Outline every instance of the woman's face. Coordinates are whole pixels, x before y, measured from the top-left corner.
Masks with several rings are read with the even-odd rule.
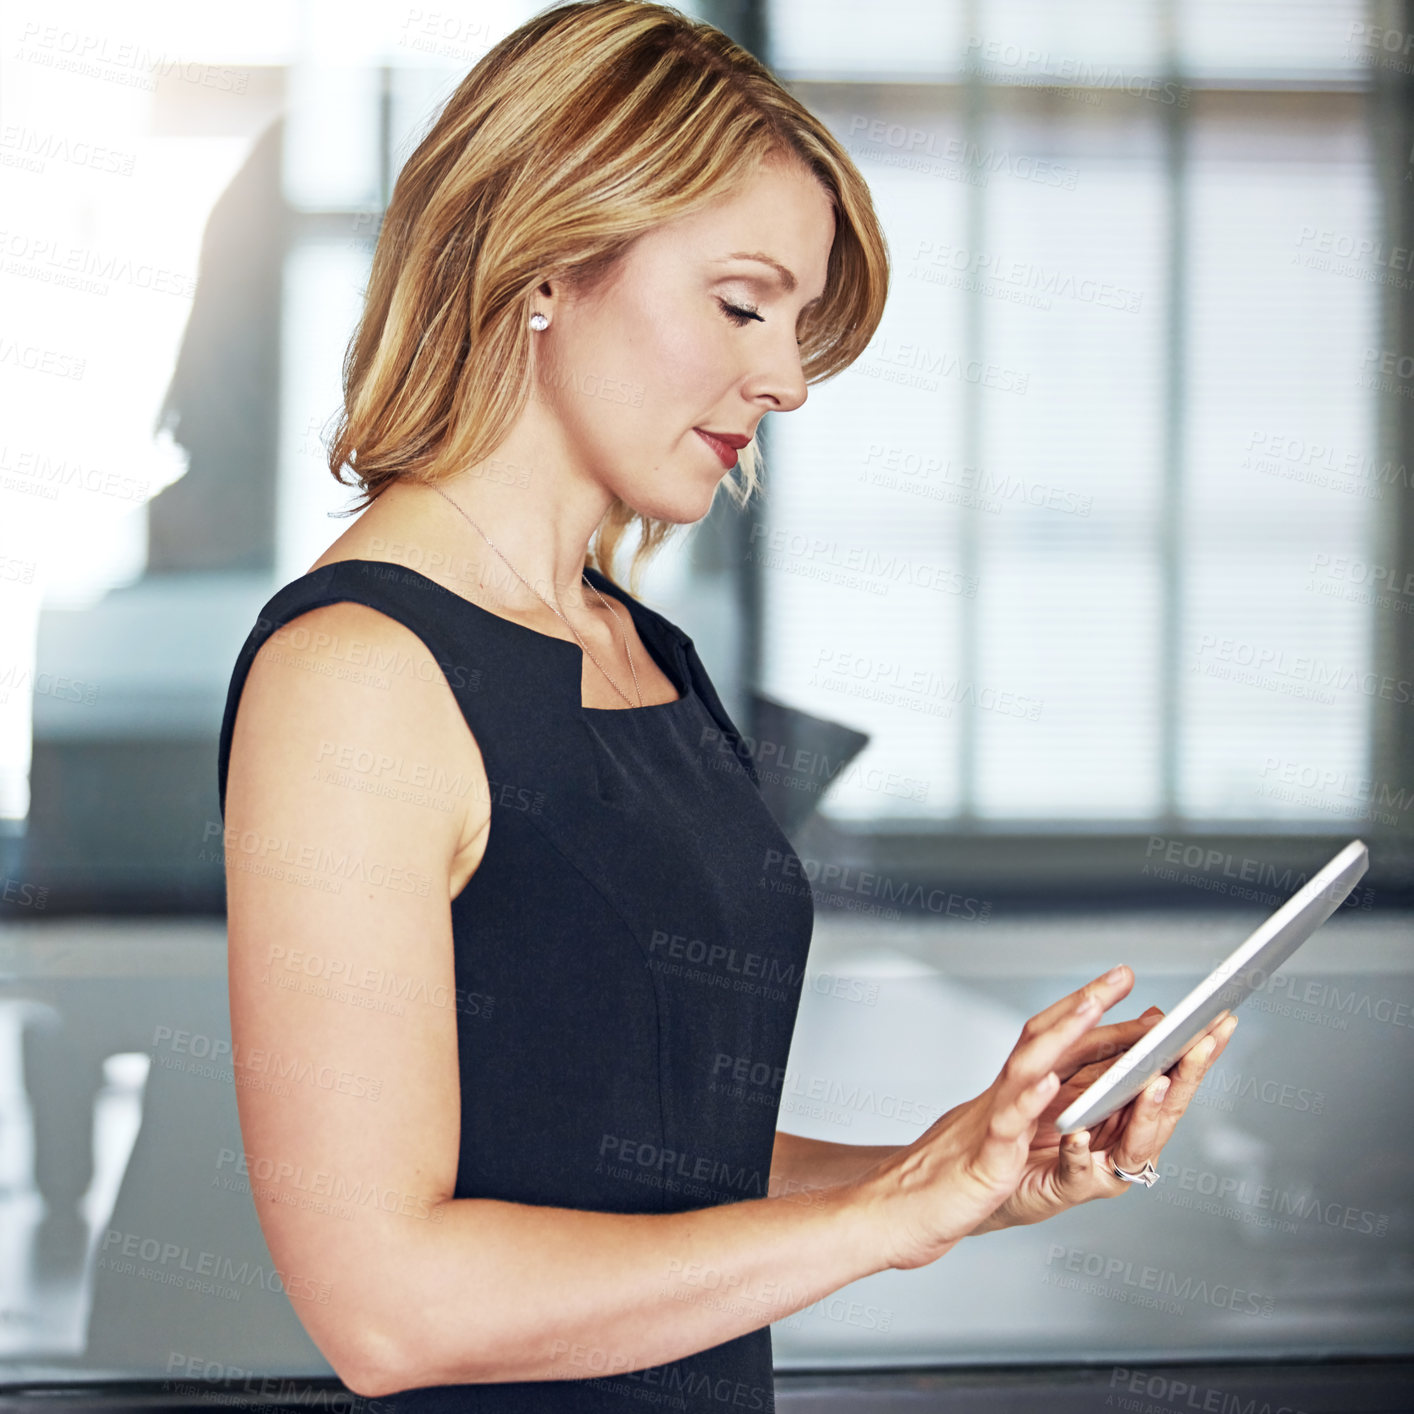
[[[822,185],[799,164],[771,160],[729,198],[699,213],[653,229],[635,242],[599,288],[575,301],[552,281],[549,328],[532,336],[542,414],[539,432],[555,439],[567,464],[647,516],[678,523],[698,520],[709,510],[714,492],[731,467],[697,431],[751,437],[765,412],[794,410],[806,400],[796,328],[803,309],[823,294],[835,223],[831,202]]]

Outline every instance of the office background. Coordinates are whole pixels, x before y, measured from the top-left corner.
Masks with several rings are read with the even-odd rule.
[[[780,1370],[1410,1355],[1414,1322],[1413,1156],[1401,1082],[1413,1059],[1410,907],[1414,885],[1414,343],[1408,324],[1414,278],[1414,10],[1408,4],[1261,0],[706,0],[691,7],[763,56],[847,147],[875,193],[894,263],[889,309],[868,354],[790,417],[766,419],[764,492],[679,534],[647,573],[642,596],[688,630],[759,756],[817,897],[812,971],[782,1098],[781,1127],[850,1143],[903,1143],[992,1079],[1027,1014],[1114,961],[1136,968],[1135,1004],[1168,1006],[1345,840],[1370,843],[1371,872],[1336,919],[1245,1007],[1237,1036],[1171,1145],[1162,1186],[964,1246],[924,1272],[882,1274],[776,1325]],[[240,1147],[230,1082],[173,1056],[174,1032],[228,1043],[216,738],[232,663],[259,607],[348,524],[321,445],[384,204],[400,165],[453,85],[532,5],[284,2],[197,7],[129,2],[13,9],[0,58],[4,428],[0,450],[0,1380],[328,1372],[279,1291],[206,1294],[113,1266],[113,1233],[255,1261],[267,1256],[230,1155]]]

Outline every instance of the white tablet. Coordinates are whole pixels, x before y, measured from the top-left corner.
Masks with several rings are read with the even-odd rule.
[[[1131,1048],[1121,1056],[1055,1120],[1061,1134],[1092,1128],[1139,1094],[1152,1079],[1166,1071],[1224,1015],[1260,986],[1339,906],[1368,868],[1368,849],[1363,842],[1355,839],[1338,853]]]

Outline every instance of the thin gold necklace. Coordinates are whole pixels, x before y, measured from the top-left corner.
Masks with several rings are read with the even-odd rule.
[[[519,580],[557,615],[574,636],[580,647],[630,707],[635,705],[595,656],[573,626],[555,605],[538,592],[515,568],[468,514],[450,497],[433,485],[433,489],[466,519]],[[642,707],[641,691],[626,628],[617,610],[607,601],[599,590],[582,574],[585,585],[591,589],[619,625],[638,698],[637,706]]]

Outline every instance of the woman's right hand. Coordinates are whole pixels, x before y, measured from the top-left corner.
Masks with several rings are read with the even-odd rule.
[[[921,1268],[945,1254],[1008,1198],[1022,1176],[1038,1120],[1061,1084],[1055,1069],[1062,1056],[1134,985],[1133,972],[1120,966],[1030,1017],[995,1081],[981,1095],[946,1112],[913,1143],[899,1149],[852,1182],[857,1196],[876,1221],[887,1265],[899,1269]]]

